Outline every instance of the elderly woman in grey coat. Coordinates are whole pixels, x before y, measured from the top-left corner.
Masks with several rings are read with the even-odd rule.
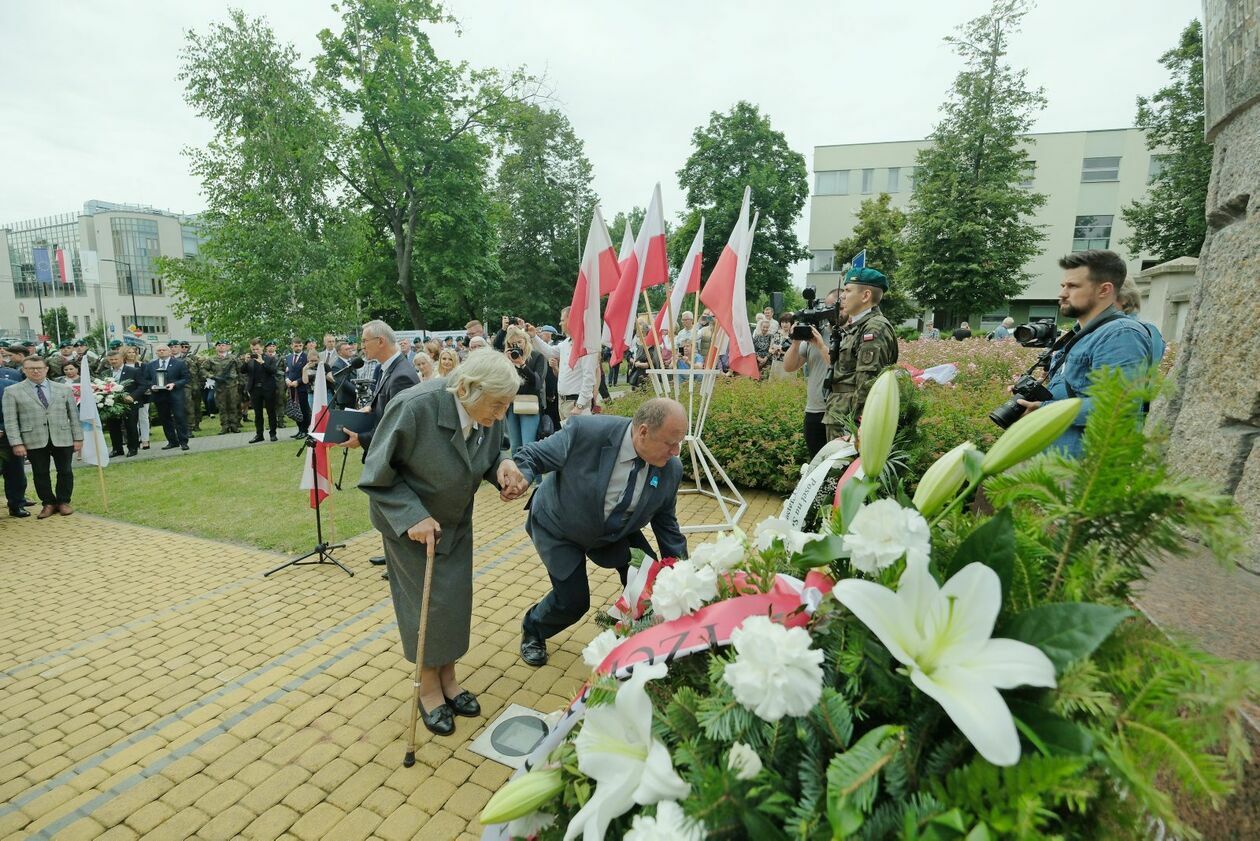
[[[477,716],[481,710],[474,695],[460,687],[454,662],[468,650],[472,612],[473,498],[483,478],[500,488],[504,499],[514,498],[524,490],[511,482],[513,474],[499,447],[504,435],[503,419],[521,381],[513,365],[500,353],[487,349],[476,351],[448,377],[423,382],[402,392],[389,403],[375,432],[359,485],[369,496],[371,523],[382,533],[393,601],[406,660],[415,663],[418,625],[428,545],[436,546],[424,659],[421,672],[421,716],[428,730],[444,736],[454,732],[454,715]]]

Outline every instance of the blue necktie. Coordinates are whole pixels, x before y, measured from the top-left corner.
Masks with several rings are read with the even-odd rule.
[[[378,365],[374,371],[372,377],[374,385],[379,385],[383,374],[383,366]]]
[[[614,534],[620,533],[624,527],[627,519],[627,514],[633,499],[638,473],[644,462],[641,458],[636,457],[629,475],[624,493],[609,516],[606,525],[606,532]]]
[[[44,408],[49,408],[49,401],[43,390],[43,384],[36,385],[36,389],[38,397]]]

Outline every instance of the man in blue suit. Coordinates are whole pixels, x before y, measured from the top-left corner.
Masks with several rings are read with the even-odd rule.
[[[189,450],[184,394],[189,382],[189,371],[187,366],[180,358],[172,357],[170,347],[158,344],[157,357],[145,365],[145,376],[168,442],[162,449],[166,450],[178,447],[184,451]]]
[[[541,485],[531,498],[526,528],[546,567],[552,583],[552,591],[524,614],[521,648],[522,660],[534,667],[547,663],[546,640],[578,621],[590,608],[590,592],[585,562],[588,557],[599,567],[616,569],[624,585],[632,547],[654,555],[641,530],[650,523],[663,557],[686,557],[688,548],[675,514],[676,494],[682,478],[682,464],[677,456],[689,427],[683,406],[665,397],[646,401],[631,419],[604,415],[572,416],[561,432],[518,449],[514,461],[520,473],[518,488],[542,477]]]
[[[8,510],[11,516],[18,518],[30,517],[30,513],[25,510],[27,506],[35,504],[24,497],[28,485],[24,467],[26,458],[14,454],[5,430],[2,395],[7,388],[22,381],[16,378],[0,377],[0,450],[4,450],[0,457],[0,472],[3,476],[3,486]]]
[[[287,355],[284,361],[285,382],[290,394],[295,396],[301,411],[301,418],[298,422],[298,432],[292,438],[302,438],[307,435],[312,418],[308,398],[309,389],[302,372],[308,360],[303,348],[303,342],[298,338],[294,338],[291,343],[291,353]]]

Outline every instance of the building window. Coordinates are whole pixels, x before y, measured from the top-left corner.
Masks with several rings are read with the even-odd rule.
[[[91,329],[91,317],[92,316],[88,315],[83,316],[84,333],[90,333]]]
[[[900,167],[889,167],[887,171],[887,187],[886,192],[892,194],[900,193]]]
[[[1024,161],[1021,171],[1021,179],[1019,185],[1022,188],[1031,188],[1034,184],[1036,169],[1036,161]]]
[[[1121,157],[1096,157],[1083,159],[1081,182],[1114,181],[1118,180],[1118,174]]]
[[[1113,215],[1076,216],[1074,228],[1072,251],[1077,252],[1095,249],[1108,249],[1113,221]]]
[[[981,330],[990,331],[994,329],[1002,323],[1005,318],[1009,316],[1009,312],[1005,310],[987,313],[981,316],[980,323]]]
[[[906,190],[909,192],[913,192],[915,179],[917,174],[918,167],[905,167],[903,171],[906,183]]]
[[[1148,184],[1154,183],[1160,176],[1167,165],[1170,155],[1152,155],[1149,162],[1148,177]]]
[[[862,169],[862,181],[861,190],[862,194],[869,194],[873,192],[874,173],[875,169]]]
[[[816,195],[849,195],[849,170],[839,170],[837,171],[816,171]]]
[[[1029,308],[1029,319],[1040,318],[1058,318],[1060,314],[1059,309],[1057,305],[1031,305]]]
[[[163,316],[138,316],[135,322],[136,326],[145,333],[150,334],[167,334],[167,318]]]
[[[833,248],[826,250],[817,250],[813,251],[813,257],[811,263],[811,272],[827,272],[838,271],[835,262],[835,252]]]
[[[128,270],[130,270],[135,295],[163,295],[163,284],[157,272],[156,259],[160,254],[157,223],[153,220],[129,218],[110,219],[115,259],[120,262],[110,264],[116,269],[120,294],[127,295],[133,293],[128,283]]]
[[[0,259],[8,259],[16,298],[43,298],[47,301],[61,298],[85,296],[86,292],[79,255],[79,227],[77,215],[67,214],[62,216],[13,224],[7,233],[8,255],[0,253]],[[41,251],[40,258],[41,266],[45,265],[42,258],[46,253],[48,273],[36,272],[36,249]]]

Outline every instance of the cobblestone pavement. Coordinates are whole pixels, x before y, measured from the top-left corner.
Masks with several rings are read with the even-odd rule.
[[[484,717],[458,720],[455,737],[432,737],[421,725],[416,767],[401,768],[410,704],[410,669],[402,658],[387,587],[367,561],[381,546],[372,533],[355,538],[337,556],[358,573],[351,579],[333,566],[293,568],[263,579],[261,573],[285,559],[274,554],[86,516],[0,523],[0,552],[5,572],[0,594],[0,838],[217,839],[470,839],[480,837],[476,814],[511,771],[465,747],[510,702],[548,711],[565,705],[588,673],[579,651],[598,629],[590,618],[550,641],[551,663],[536,670],[521,663],[518,652],[520,615],[548,589],[546,574],[523,530],[521,505],[501,503],[487,485],[476,501],[475,603],[472,646],[458,667],[463,686],[479,694]],[[616,574],[592,567],[593,611],[615,599]],[[684,523],[713,519],[711,503],[699,496],[680,496],[679,515]],[[745,528],[778,511],[780,502],[767,494],[753,494],[742,524]]]

